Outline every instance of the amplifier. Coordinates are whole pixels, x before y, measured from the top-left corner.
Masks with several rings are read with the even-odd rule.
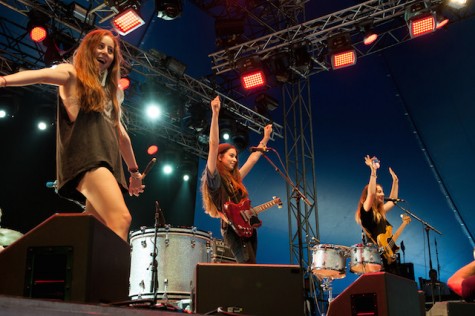
[[[220,239],[213,238],[212,243],[211,242],[212,247],[211,262],[214,263],[234,263],[237,261],[236,260],[231,250],[228,246],[225,245],[224,240]]]

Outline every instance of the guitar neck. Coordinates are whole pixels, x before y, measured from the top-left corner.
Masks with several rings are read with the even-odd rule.
[[[255,207],[251,208],[251,212],[257,214],[258,214],[270,208],[278,203],[274,200],[273,200],[266,203],[259,205]]]

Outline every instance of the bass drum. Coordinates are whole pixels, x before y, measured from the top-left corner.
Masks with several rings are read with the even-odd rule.
[[[156,245],[157,285],[157,299],[181,301],[190,297],[193,286],[194,271],[197,263],[205,262],[211,262],[211,233],[198,230],[194,227],[190,228],[179,228],[165,227],[158,228]],[[133,300],[154,298],[154,293],[152,288],[153,246],[155,232],[154,228],[147,229],[143,228],[130,234],[131,254],[131,263],[129,297]]]

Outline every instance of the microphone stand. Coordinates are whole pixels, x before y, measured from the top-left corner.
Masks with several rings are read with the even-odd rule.
[[[432,261],[431,257],[430,240],[429,234],[430,230],[432,230],[440,235],[442,235],[442,233],[431,225],[414,214],[397,203],[394,204],[397,206],[406,213],[417,220],[422,223],[426,232],[427,242],[428,247],[429,263],[430,269],[433,269]],[[432,285],[432,307],[435,303],[434,288]]]
[[[287,174],[287,170],[285,174],[284,174],[266,154],[262,151],[262,156],[271,164],[274,169],[286,182],[286,183],[292,187],[292,193],[293,191],[292,197],[296,199],[297,213],[297,225],[298,235],[297,233],[299,250],[299,264],[302,269],[303,267],[303,245],[301,232],[302,232],[301,222],[300,203],[301,198],[308,206],[312,206],[312,204],[302,192],[300,191]],[[279,156],[276,150],[272,148],[269,148],[273,151]]]
[[[150,287],[150,293],[153,293],[153,300],[152,304],[155,305],[157,301],[158,289],[158,270],[157,272],[158,263],[156,259],[158,250],[157,247],[158,232],[159,224],[159,219],[160,209],[158,201],[155,201],[155,216],[154,231],[153,248],[153,252],[151,253],[152,259],[152,268],[151,266],[152,273]]]
[[[309,207],[313,206],[306,196],[302,193],[292,181],[288,175],[288,171],[284,168],[285,174],[281,171],[271,159],[262,151],[262,156],[267,160],[274,169],[286,182],[286,183],[292,187],[292,197],[295,198],[296,203],[297,215],[297,230],[299,262],[299,266],[303,271],[303,253],[302,230],[301,222],[300,201],[303,200]],[[267,148],[274,152],[283,166],[282,161],[277,151],[272,148]],[[302,283],[303,289],[306,294],[305,276],[303,276]],[[312,284],[312,282],[309,283]],[[304,295],[307,296],[307,294]]]

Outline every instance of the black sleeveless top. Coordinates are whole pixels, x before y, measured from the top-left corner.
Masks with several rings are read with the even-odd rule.
[[[100,167],[105,167],[111,171],[123,191],[127,190],[127,184],[125,180],[122,163],[122,159],[119,148],[118,126],[114,126],[111,115],[114,110],[111,101],[107,110],[102,113],[93,111],[87,112],[80,109],[75,122],[71,122],[64,105],[58,94],[56,146],[57,182],[58,194],[65,198],[84,204],[86,199],[76,188],[83,176],[85,172]]]

